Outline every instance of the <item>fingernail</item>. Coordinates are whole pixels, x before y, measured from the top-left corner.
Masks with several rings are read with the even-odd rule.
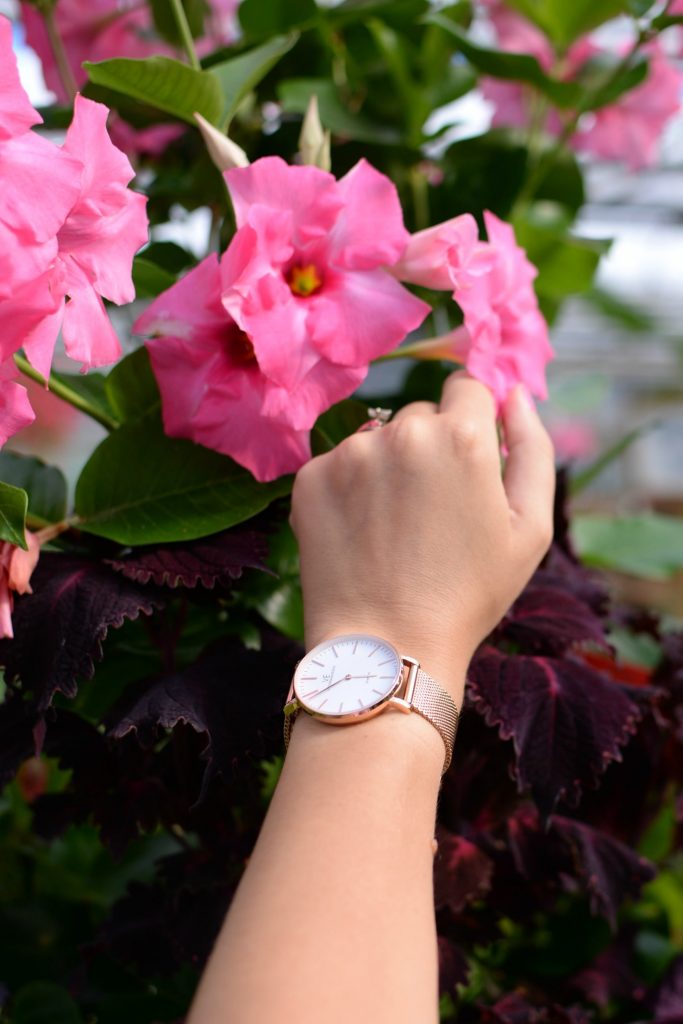
[[[517,401],[534,411],[536,410],[535,403],[526,385],[522,381],[516,385],[513,393]]]

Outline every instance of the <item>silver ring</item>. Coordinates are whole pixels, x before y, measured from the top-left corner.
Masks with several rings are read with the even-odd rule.
[[[363,432],[380,428],[385,426],[389,421],[393,414],[392,410],[375,407],[369,407],[367,411],[369,417],[368,422],[364,423],[358,428],[357,432]]]

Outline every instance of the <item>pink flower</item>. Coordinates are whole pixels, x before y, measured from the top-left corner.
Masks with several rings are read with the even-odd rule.
[[[13,609],[13,593],[25,594],[31,593],[30,578],[38,561],[40,552],[40,539],[26,530],[27,552],[9,542],[0,542],[0,638],[13,638],[11,614]]]
[[[42,119],[32,106],[20,82],[16,60],[12,50],[12,24],[7,18],[0,16],[0,84],[0,141],[22,134],[36,124],[40,123]]]
[[[464,272],[473,273],[484,272],[491,260],[479,242],[479,232],[475,218],[468,213],[413,234],[410,238],[401,259],[391,267],[391,273],[399,280],[436,290],[453,290],[457,287]]]
[[[656,163],[659,141],[666,124],[680,110],[683,75],[666,57],[659,42],[655,40],[643,48],[650,58],[648,75],[642,84],[622,96],[617,103],[600,109],[582,119],[571,144],[574,148],[592,153],[604,159],[621,160],[634,171]]]
[[[568,460],[585,459],[596,453],[598,446],[598,440],[594,426],[590,422],[577,418],[562,420],[549,423],[548,428],[557,456],[561,460]]]
[[[528,260],[523,249],[517,245],[513,228],[485,210],[484,217],[489,241],[480,244],[491,261],[486,273],[470,274],[455,291],[454,298],[463,310],[465,331],[459,335],[459,356],[470,373],[490,388],[500,408],[510,390],[519,382],[523,382],[531,394],[546,398],[545,366],[554,353],[549,341],[547,325],[539,309],[533,285],[537,270]]]
[[[366,367],[371,360],[395,348],[425,317],[431,309],[400,286],[384,269],[399,260],[408,240],[396,191],[391,181],[362,160],[338,183],[332,175],[311,166],[289,166],[276,156],[224,173],[234,202],[238,231],[222,263],[231,280],[224,283],[222,303],[251,341],[260,367],[273,381],[288,389],[294,386],[322,359],[341,366]]]
[[[362,161],[338,183],[331,175],[312,167],[288,167],[280,158],[265,158],[246,168],[229,171],[226,175],[235,206],[238,229],[220,264],[211,256],[155,301],[134,327],[136,331],[159,336],[147,344],[161,390],[165,430],[172,436],[184,436],[230,456],[265,481],[299,468],[310,456],[309,431],[320,413],[353,391],[365,377],[370,360],[396,347],[406,334],[420,324],[430,308],[401,287],[382,267],[398,260],[407,240],[397,196],[389,180]]]
[[[103,306],[102,296],[118,304],[132,301],[134,297],[131,269],[134,254],[147,239],[146,198],[126,188],[134,174],[127,157],[111,144],[106,131],[107,107],[77,96],[74,117],[61,150],[51,149],[50,159],[57,169],[64,160],[77,170],[75,199],[52,241],[56,252],[47,271],[27,285],[26,310],[42,305],[48,311],[31,327],[21,313],[21,296],[16,292],[7,304],[0,304],[0,324],[8,322],[13,306],[18,308],[19,320],[12,333],[21,330],[25,335],[21,342],[28,357],[43,376],[48,377],[55,342],[61,325],[67,355],[83,363],[83,369],[114,362],[120,354],[120,345]],[[17,349],[16,338],[0,337],[0,353],[7,357],[7,348]],[[35,201],[35,218],[41,223],[49,217],[49,209]],[[56,207],[61,218],[63,209],[61,205]]]
[[[615,103],[586,115],[580,120],[577,131],[569,141],[573,149],[592,153],[604,159],[623,160],[633,171],[656,162],[659,140],[666,124],[680,108],[683,75],[666,57],[658,41],[654,40],[642,49],[650,56],[650,68],[646,79],[642,84],[622,95]],[[527,53],[535,57],[546,72],[551,71],[555,59],[551,44],[539,30],[524,18],[495,0],[490,5],[489,17],[495,28],[499,46],[505,51]],[[539,100],[535,91],[518,83],[484,77],[481,83],[482,92],[494,105],[493,124],[526,126],[533,115],[533,104]],[[587,38],[582,38],[571,47],[562,61],[562,78],[568,81],[574,80],[588,60],[602,56],[606,53]],[[551,107],[545,117],[543,127],[550,135],[559,135],[562,129],[562,119]],[[621,48],[621,54],[629,49],[628,45]]]
[[[86,61],[97,62],[115,57],[144,58],[153,54],[172,52],[155,35],[148,5],[125,0],[59,0],[54,9],[55,22],[64,46],[76,84],[80,89],[87,81],[87,74],[81,65]],[[22,2],[21,7],[27,43],[38,55],[42,63],[46,83],[62,103],[68,99],[56,65],[43,17],[34,5]]]
[[[10,437],[34,421],[35,417],[29,401],[26,389],[14,382],[18,375],[12,359],[0,364],[0,447],[2,447]]]

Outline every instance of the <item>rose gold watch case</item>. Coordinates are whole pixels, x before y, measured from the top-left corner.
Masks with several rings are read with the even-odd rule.
[[[383,638],[370,634],[360,633],[341,635],[322,642],[309,651],[296,667],[284,709],[285,715],[290,715],[302,710],[311,716],[328,724],[340,725],[353,724],[370,719],[381,713],[388,707],[393,707],[406,713],[412,711],[412,700],[419,663],[414,659],[401,655],[395,647]],[[369,639],[389,648],[399,661],[400,668],[396,678],[386,695],[368,708],[345,715],[332,715],[309,708],[299,695],[296,689],[304,664],[318,652],[328,647],[334,642],[355,639]],[[401,697],[397,695],[405,682],[405,688]]]

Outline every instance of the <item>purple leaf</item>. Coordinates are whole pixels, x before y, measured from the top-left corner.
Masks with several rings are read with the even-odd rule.
[[[135,688],[136,696],[126,695],[110,717],[110,735],[117,739],[133,731],[142,745],[148,747],[156,741],[160,730],[173,728],[183,722],[207,738],[201,755],[206,764],[200,799],[204,797],[209,781],[218,771],[227,775],[238,758],[248,754],[263,756],[267,750],[280,749],[282,733],[282,709],[295,663],[301,652],[298,646],[275,634],[265,633],[269,648],[257,651],[247,649],[235,638],[227,638],[210,649],[197,661],[182,671],[146,682]]]
[[[591,1018],[585,1010],[577,1006],[568,1008],[564,1008],[556,1004],[546,1004],[541,1007],[535,1006],[519,993],[511,993],[501,998],[493,1007],[479,1007],[481,1013],[480,1024],[590,1024]]]
[[[4,666],[8,682],[20,677],[24,690],[32,691],[34,705],[41,710],[49,706],[56,690],[71,698],[77,694],[77,678],[91,678],[94,672],[94,660],[102,657],[102,644],[110,627],[120,627],[126,619],[136,619],[141,613],[148,614],[161,604],[160,600],[134,583],[118,576],[103,564],[77,555],[44,553],[31,579],[33,593],[17,598],[13,615],[14,640],[0,640],[0,665]]]
[[[461,948],[443,936],[438,935],[439,982],[439,993],[455,993],[458,985],[466,985],[469,978],[469,964]]]
[[[655,996],[654,1003],[655,1024],[679,1024],[683,1019],[683,956],[679,956],[672,964],[665,976]]]
[[[611,761],[621,760],[621,748],[635,732],[642,712],[620,686],[575,660],[543,657],[507,656],[487,646],[474,659],[468,675],[472,700],[489,725],[498,726],[500,738],[513,740],[516,757],[516,771],[520,791],[529,790],[543,815],[547,817],[561,799],[571,806],[577,805],[584,787],[597,785],[599,777]]]
[[[605,949],[586,967],[582,969],[569,980],[571,988],[581,993],[581,997],[604,1010],[614,999],[643,1000],[644,989],[634,973],[631,963],[633,957],[632,936],[626,937],[620,934],[614,943]]]
[[[265,535],[251,531],[236,532],[226,531],[222,533],[186,544],[177,544],[154,548],[138,548],[115,560],[109,560],[108,564],[127,578],[145,584],[151,581],[159,586],[195,588],[198,584],[211,590],[216,584],[227,587],[240,577],[246,567],[269,572],[263,561],[268,551]]]
[[[617,910],[628,895],[637,895],[643,885],[654,877],[655,871],[651,863],[638,855],[628,846],[599,829],[577,820],[555,815],[550,820],[548,830],[542,827],[538,814],[531,806],[521,807],[508,824],[508,846],[518,872],[532,883],[543,881],[559,882],[563,879],[575,879],[588,896],[592,913],[606,918],[615,930]]]
[[[10,690],[0,706],[0,789],[14,777],[19,766],[23,761],[36,753],[35,735],[34,731],[40,719],[39,715],[18,692]]]
[[[651,863],[638,855],[628,846],[584,822],[559,816],[553,816],[552,829],[567,845],[572,854],[577,877],[588,893],[592,912],[606,917],[612,928],[616,930],[617,910],[627,895],[638,895],[643,885],[655,877],[656,871]]]
[[[457,915],[471,901],[482,897],[490,888],[494,862],[475,844],[462,836],[453,835],[444,829],[438,829],[438,848],[435,859],[435,905],[437,910],[445,906]]]
[[[604,648],[608,647],[601,620],[588,604],[573,595],[560,577],[541,570],[536,573],[527,587],[508,612],[500,628],[503,635],[519,644],[526,653],[541,653],[559,655],[573,645],[582,643],[591,642]]]

